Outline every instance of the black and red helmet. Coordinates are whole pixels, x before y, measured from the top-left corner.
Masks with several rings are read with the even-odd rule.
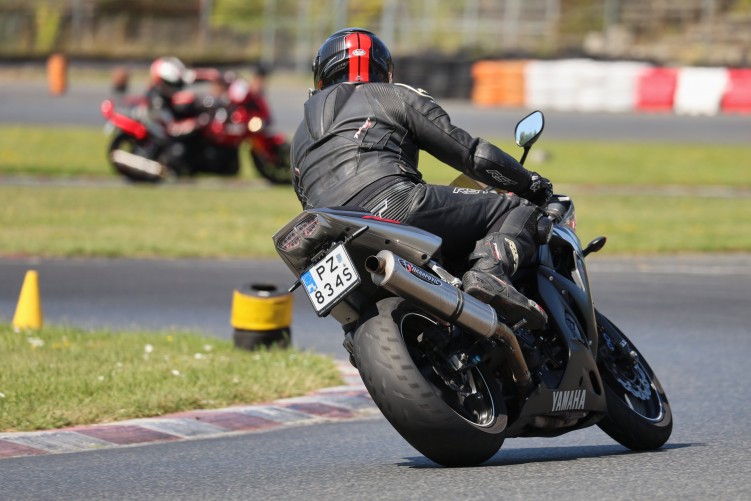
[[[319,90],[333,84],[344,82],[391,82],[393,69],[393,62],[389,51],[385,44],[372,32],[358,28],[346,28],[331,35],[320,47],[313,63],[314,87]]]

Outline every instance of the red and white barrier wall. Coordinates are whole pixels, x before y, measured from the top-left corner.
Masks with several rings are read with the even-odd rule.
[[[525,61],[479,61],[472,66],[473,87],[471,97],[474,103],[481,106],[519,106],[551,110],[590,112],[658,112],[688,115],[712,115],[722,113],[751,113],[751,69],[740,69],[697,67],[659,67],[645,63],[622,61],[609,62],[586,59],[568,59],[552,61],[533,60]]]

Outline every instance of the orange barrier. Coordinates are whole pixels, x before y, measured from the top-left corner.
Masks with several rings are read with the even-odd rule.
[[[751,69],[728,69],[728,85],[721,102],[721,111],[728,113],[751,113]]]
[[[508,61],[498,60],[496,61],[479,61],[473,64],[472,68],[473,86],[471,93],[471,98],[473,103],[480,106],[498,106],[519,107],[524,106],[525,100],[524,69],[527,63],[526,61]]]
[[[47,69],[50,93],[53,95],[60,95],[66,92],[67,86],[67,58],[61,54],[54,54],[49,57],[47,64]]]

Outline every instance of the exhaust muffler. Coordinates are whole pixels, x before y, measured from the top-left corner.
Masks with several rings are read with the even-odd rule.
[[[522,387],[531,387],[531,377],[516,337],[509,327],[500,321],[494,308],[487,304],[469,295],[408,261],[397,256],[390,251],[382,250],[375,256],[368,257],[365,262],[365,266],[375,284],[409,301],[428,312],[449,323],[457,325],[485,338],[498,337],[503,341],[509,352],[513,373],[517,383]]]
[[[111,161],[121,169],[135,171],[139,173],[147,174],[156,178],[164,178],[166,169],[161,163],[120,149],[111,152]]]

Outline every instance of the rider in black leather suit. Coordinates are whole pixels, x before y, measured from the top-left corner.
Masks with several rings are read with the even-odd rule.
[[[294,187],[303,207],[360,206],[381,217],[394,220],[430,231],[443,239],[442,251],[447,258],[460,260],[468,256],[472,267],[462,276],[463,290],[492,305],[507,321],[534,329],[545,326],[547,316],[541,307],[511,286],[512,275],[536,253],[537,245],[549,239],[550,225],[539,208],[552,196],[552,185],[547,179],[527,170],[516,160],[495,146],[451,124],[448,114],[424,91],[392,82],[393,65],[388,49],[373,33],[357,28],[349,28],[332,34],[320,48],[313,64],[315,90],[305,105],[304,118],[292,141],[292,170]],[[421,149],[477,181],[515,193],[501,194],[484,190],[425,184],[418,169],[418,153]]]

